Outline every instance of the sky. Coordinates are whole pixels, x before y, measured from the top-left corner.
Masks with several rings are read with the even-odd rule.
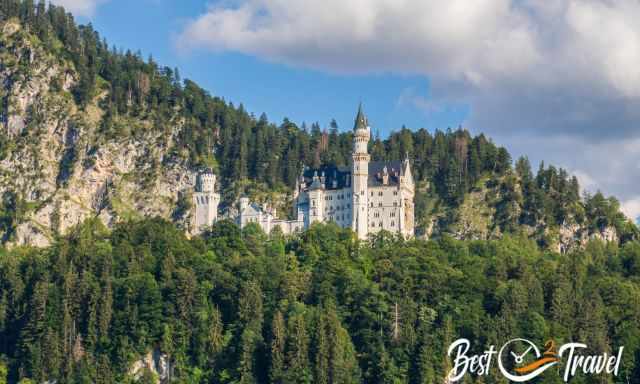
[[[463,126],[474,134],[485,133],[516,156],[527,155],[536,169],[540,161],[565,168],[578,177],[583,188],[591,192],[599,190],[619,198],[628,217],[640,217],[640,22],[640,2],[633,0],[348,0],[128,0],[57,0],[83,23],[90,22],[111,44],[124,49],[140,50],[144,56],[152,55],[160,64],[179,68],[182,77],[192,79],[211,92],[258,115],[264,112],[276,124],[286,117],[297,123],[317,122],[326,127],[334,117],[342,129],[351,129],[358,102],[363,103],[373,129],[383,136],[402,127],[436,129]]]

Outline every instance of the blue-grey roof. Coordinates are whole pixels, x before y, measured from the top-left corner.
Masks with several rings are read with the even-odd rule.
[[[329,190],[342,189],[351,185],[351,168],[346,166],[324,166],[318,169],[307,168],[303,173],[304,185],[305,189],[312,187],[314,175],[317,175],[320,180],[324,173],[324,189]],[[368,186],[383,186],[383,176],[385,165],[389,176],[389,181],[387,185],[399,185],[399,177],[402,171],[402,161],[375,161],[369,162],[368,169]],[[336,182],[334,185],[334,179]]]
[[[402,168],[402,161],[376,161],[374,162],[369,162],[368,173],[368,186],[379,186],[383,185],[383,180],[382,176],[384,172],[384,168],[387,167],[387,172],[389,176],[389,180],[388,185],[399,185],[399,178]]]
[[[354,127],[354,131],[356,130],[363,129],[367,129],[368,123],[367,118],[363,111],[362,104],[363,103],[360,103],[357,114],[355,120]]]

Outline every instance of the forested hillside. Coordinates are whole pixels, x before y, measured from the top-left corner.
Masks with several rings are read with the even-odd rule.
[[[588,354],[614,351],[625,346],[619,377],[579,375],[572,383],[640,383],[640,244],[631,241],[621,247],[594,240],[584,250],[566,254],[544,253],[529,239],[509,236],[497,241],[460,241],[445,237],[437,241],[405,241],[383,235],[360,245],[351,232],[332,225],[317,225],[298,238],[285,239],[274,233],[270,238],[252,224],[241,231],[229,222],[220,222],[202,237],[189,240],[171,224],[158,219],[141,222],[120,224],[110,233],[98,221],[88,222],[47,249],[18,249],[0,254],[0,383],[5,381],[3,365],[11,383],[28,377],[38,383],[56,379],[60,383],[108,383],[155,382],[159,373],[180,383],[441,383],[451,364],[445,359],[447,346],[460,336],[470,339],[477,354],[492,344],[499,346],[513,337],[526,337],[541,345],[551,337],[559,344],[575,340],[589,344]],[[151,351],[165,362],[165,369],[148,370],[139,360]],[[535,383],[562,383],[558,370],[551,369]],[[495,367],[484,383],[504,383]]]
[[[197,169],[212,167],[222,183],[223,207],[231,207],[241,193],[248,193],[254,200],[270,201],[286,214],[292,205],[291,190],[304,165],[348,164],[351,150],[351,127],[337,127],[336,123],[299,125],[285,119],[280,125],[270,122],[265,115],[257,117],[180,77],[178,69],[166,68],[141,54],[112,47],[89,25],[79,27],[64,9],[41,1],[0,0],[0,69],[3,131],[0,137],[0,229],[4,243],[46,245],[78,223],[97,216],[107,226],[133,218],[161,216],[189,231],[190,197]],[[514,167],[509,153],[482,135],[472,136],[465,129],[429,131],[403,127],[385,138],[376,135],[370,146],[373,160],[402,158],[408,152],[419,185],[416,198],[418,235],[437,236],[447,233],[459,238],[495,239],[506,233],[524,232],[543,246],[563,250],[583,246],[592,237],[618,242],[637,237],[637,229],[620,212],[617,200],[597,194],[582,198],[577,180],[562,169],[541,166],[535,174],[526,159],[519,159]]]
[[[466,336],[478,351],[514,337],[528,337],[540,345],[546,340],[586,342],[594,354],[625,348],[618,382],[640,383],[640,248],[638,228],[621,213],[616,198],[582,193],[576,178],[553,166],[532,166],[525,157],[514,162],[509,153],[481,134],[474,136],[464,129],[427,130],[401,127],[384,138],[376,134],[369,147],[374,160],[410,157],[416,181],[416,239],[402,240],[385,233],[362,243],[333,224],[315,226],[301,234],[285,238],[279,233],[265,234],[252,224],[241,230],[226,220],[220,221],[201,236],[188,237],[194,176],[203,167],[213,168],[221,183],[223,213],[242,195],[291,208],[291,191],[303,165],[348,164],[351,152],[351,127],[338,127],[335,122],[297,124],[286,119],[277,124],[209,93],[192,81],[140,54],[112,47],[90,26],[79,26],[65,10],[44,1],[0,0],[0,240],[0,383],[157,383],[336,383],[440,383],[450,366],[445,351],[451,341]],[[613,376],[580,377],[574,383],[613,383]],[[537,383],[559,383],[560,375],[551,369]],[[504,383],[496,373],[482,379],[486,383]]]

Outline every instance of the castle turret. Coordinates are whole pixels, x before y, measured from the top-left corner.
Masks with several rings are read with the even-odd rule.
[[[249,205],[250,202],[248,197],[244,196],[239,199],[239,210],[241,214],[244,210],[246,210]]]
[[[370,156],[368,153],[368,143],[370,139],[370,130],[367,119],[362,110],[362,105],[360,105],[358,111],[355,121],[354,130],[352,161],[352,226],[359,239],[366,239],[368,232],[368,171]]]
[[[324,187],[321,182],[322,181],[315,170],[312,180],[308,193],[309,203],[309,216],[306,225],[310,225],[315,222],[322,222],[324,217],[324,207],[325,203],[324,198]]]
[[[408,153],[407,153],[403,162],[400,174],[399,188],[401,197],[400,204],[402,208],[403,215],[400,215],[399,222],[399,231],[406,237],[410,237],[414,235],[415,217],[414,218],[415,210],[414,205],[415,191],[415,187]]]
[[[218,207],[220,200],[220,196],[215,190],[216,177],[211,170],[206,170],[198,174],[196,182],[196,190],[193,195],[193,204],[195,208],[194,223],[194,229],[195,233],[200,233],[203,228],[210,226],[216,221],[218,212]]]
[[[199,174],[197,181],[197,188],[196,186],[197,191],[205,193],[210,193],[215,191],[216,176],[209,169]]]

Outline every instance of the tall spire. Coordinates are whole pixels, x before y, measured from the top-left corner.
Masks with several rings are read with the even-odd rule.
[[[362,103],[360,103],[355,121],[354,127],[354,131],[356,130],[363,129],[367,130],[368,123],[367,118],[363,112]]]

